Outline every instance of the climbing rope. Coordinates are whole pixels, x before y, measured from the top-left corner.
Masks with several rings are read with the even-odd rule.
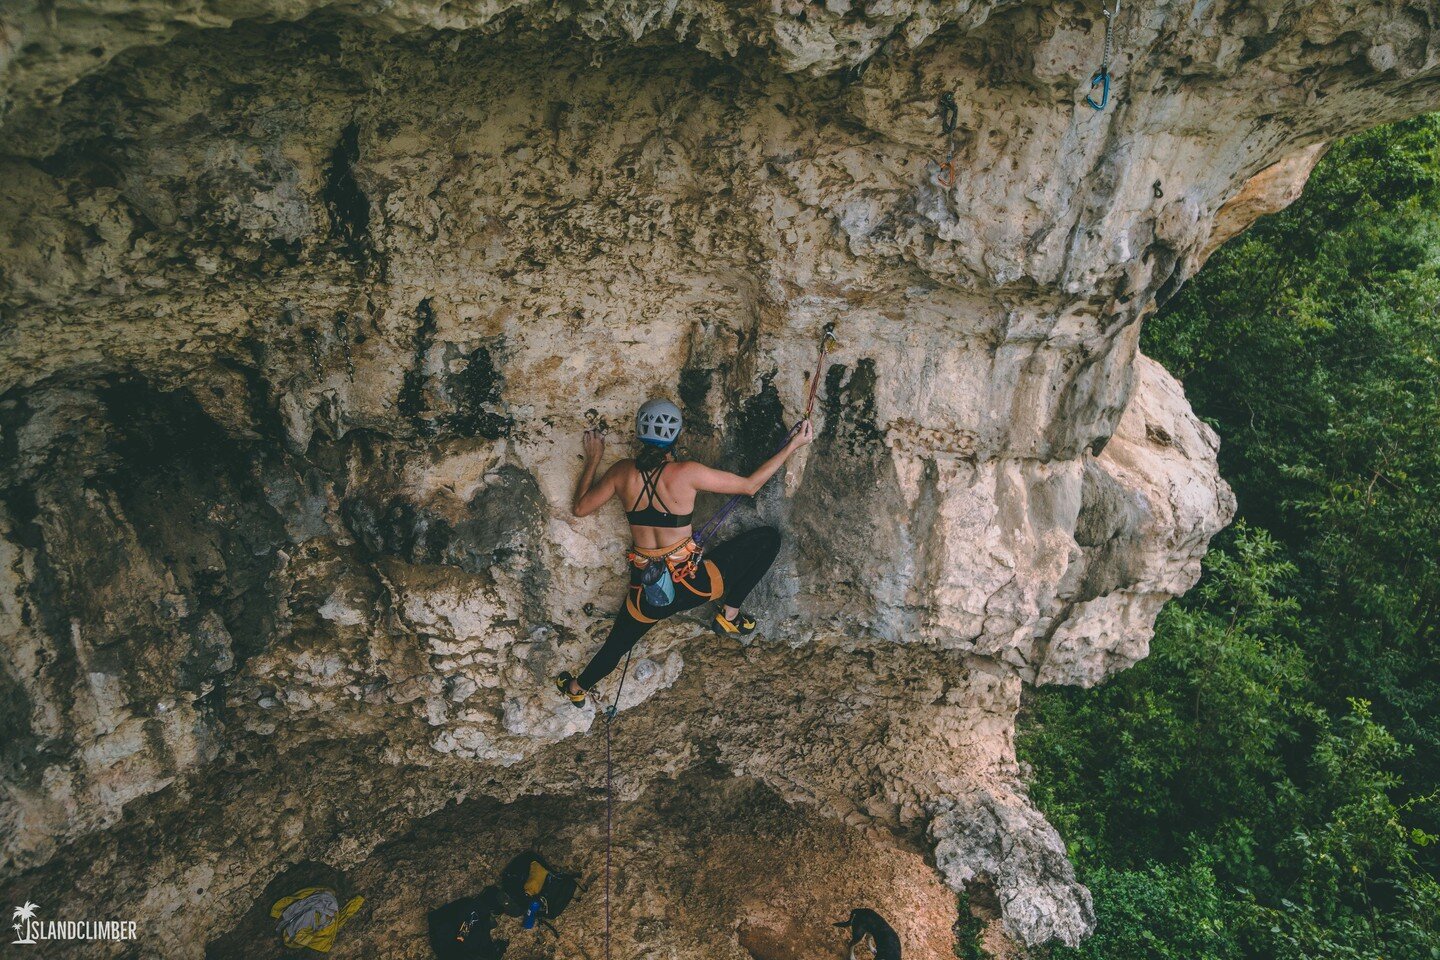
[[[1113,8],[1101,7],[1105,20],[1105,33],[1101,68],[1091,77],[1090,88],[1092,92],[1097,85],[1101,86],[1100,101],[1096,102],[1091,94],[1086,94],[1085,103],[1098,112],[1104,110],[1108,103],[1112,79],[1109,70],[1110,59],[1112,50],[1114,20],[1118,15],[1120,0],[1114,0]]]
[[[611,892],[613,825],[613,770],[611,725],[614,719],[607,716],[605,729],[606,733],[606,842],[604,908],[604,924],[605,958],[611,960]]]
[[[614,699],[603,711],[605,722],[605,791],[606,795],[605,840],[604,942],[606,960],[611,960],[612,928],[612,912],[611,908],[613,863],[613,727],[634,651],[633,645],[627,652]],[[810,383],[804,414],[789,432],[777,451],[790,442],[803,424],[812,416],[818,390],[818,384],[831,344],[835,343],[834,324],[827,324],[823,329],[816,367]],[[698,547],[702,547],[719,529],[725,520],[744,498],[738,495],[729,499],[693,538]]]
[[[827,324],[823,329],[815,371],[811,379],[807,401],[803,415],[790,430],[775,452],[779,452],[796,434],[804,423],[811,417],[816,399],[818,384],[830,346],[837,342],[834,333],[834,324]],[[743,494],[733,496],[694,534],[693,539],[697,547],[701,549],[711,540],[731,514],[745,498]]]
[[[633,653],[633,645],[627,653],[620,681],[614,700],[604,711],[606,744],[606,836],[604,912],[604,923],[605,959],[611,960],[611,904],[613,825],[613,776],[612,725],[616,717],[621,696]]]

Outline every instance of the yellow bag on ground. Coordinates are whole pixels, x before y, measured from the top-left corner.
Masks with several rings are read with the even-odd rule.
[[[546,879],[550,873],[540,863],[532,861],[524,888],[525,893],[531,897],[538,896],[543,888]]]
[[[335,891],[322,887],[307,887],[278,901],[270,909],[270,917],[278,921],[276,929],[286,947],[298,948],[303,947],[323,953],[329,952],[341,927],[363,906],[364,897],[354,897],[341,908]]]

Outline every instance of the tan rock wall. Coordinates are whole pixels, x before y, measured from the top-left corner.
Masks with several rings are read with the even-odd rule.
[[[726,777],[794,809],[803,830],[892,837],[855,848],[860,874],[880,877],[890,856],[927,857],[948,884],[991,889],[1007,931],[1022,942],[1078,942],[1094,921],[1057,834],[1029,804],[1012,749],[1022,683],[1095,684],[1144,657],[1159,607],[1194,584],[1205,547],[1235,506],[1214,462],[1219,439],[1193,416],[1173,378],[1137,352],[1139,322],[1227,235],[1295,194],[1325,140],[1434,105],[1431,8],[1408,5],[1126,5],[1117,26],[1115,101],[1103,114],[1080,104],[1100,42],[1098,10],[1077,5],[771,4],[273,4],[21,4],[3,13],[7,140],[0,167],[0,717],[0,892],[72,911],[135,916],[161,956],[200,956],[206,939],[242,930],[252,902],[301,860],[404,884],[405,856],[449,803],[489,803],[492,839],[519,837],[530,797],[562,811],[593,801],[602,783],[597,716],[557,701],[546,679],[593,652],[618,601],[624,528],[618,512],[578,521],[566,509],[587,412],[621,440],[640,400],[667,393],[686,409],[686,454],[743,470],[759,461],[803,407],[820,329],[833,322],[842,342],[822,371],[816,442],[734,522],[778,524],[787,542],[754,604],[766,627],[748,646],[716,639],[688,619],[662,625],[641,642],[621,704],[619,798],[674,903],[685,885],[679,835],[725,810],[697,800],[649,809],[676,778],[721,790]],[[690,955],[796,956],[818,912],[776,910],[772,898],[715,893],[682,918],[635,898],[619,907],[629,945]],[[954,916],[929,906],[906,943],[936,951]],[[355,943],[418,956],[412,928]],[[936,101],[950,91],[961,109],[953,138],[943,136]],[[895,903],[939,901],[912,869]],[[811,871],[797,881],[826,911],[838,904]],[[596,836],[574,832],[569,855],[593,863]],[[712,952],[697,930],[735,936]]]

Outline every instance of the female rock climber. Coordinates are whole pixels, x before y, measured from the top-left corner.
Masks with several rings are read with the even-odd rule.
[[[756,622],[741,612],[740,606],[776,558],[781,540],[774,527],[756,527],[701,553],[692,537],[692,515],[697,492],[754,495],[798,449],[812,441],[814,429],[807,418],[787,444],[746,477],[690,461],[676,460],[672,452],[683,425],[680,408],[666,399],[646,401],[636,415],[636,433],[644,448],[636,458],[618,461],[596,481],[596,473],[604,451],[604,437],[598,428],[584,432],[585,465],[575,489],[572,510],[577,518],[593,514],[614,496],[626,505],[634,545],[627,555],[631,566],[630,586],[607,640],[577,678],[566,671],[555,679],[556,687],[577,706],[583,706],[587,692],[616,668],[620,660],[657,621],[713,600],[720,604],[709,626],[722,635],[743,636],[755,630]]]

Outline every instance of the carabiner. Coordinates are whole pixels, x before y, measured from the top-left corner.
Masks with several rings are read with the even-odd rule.
[[[937,181],[942,188],[948,189],[954,186],[956,182],[956,175],[954,159],[952,153],[943,163],[939,164],[939,169],[937,175]]]
[[[954,131],[958,122],[958,106],[954,97],[953,93],[946,91],[939,98],[939,107],[943,133],[948,135]]]
[[[1098,84],[1102,87],[1100,100],[1098,104],[1089,93],[1085,96],[1085,103],[1096,111],[1103,111],[1107,105],[1110,93],[1111,77],[1107,69],[1103,67],[1092,77],[1090,85],[1092,92]]]

